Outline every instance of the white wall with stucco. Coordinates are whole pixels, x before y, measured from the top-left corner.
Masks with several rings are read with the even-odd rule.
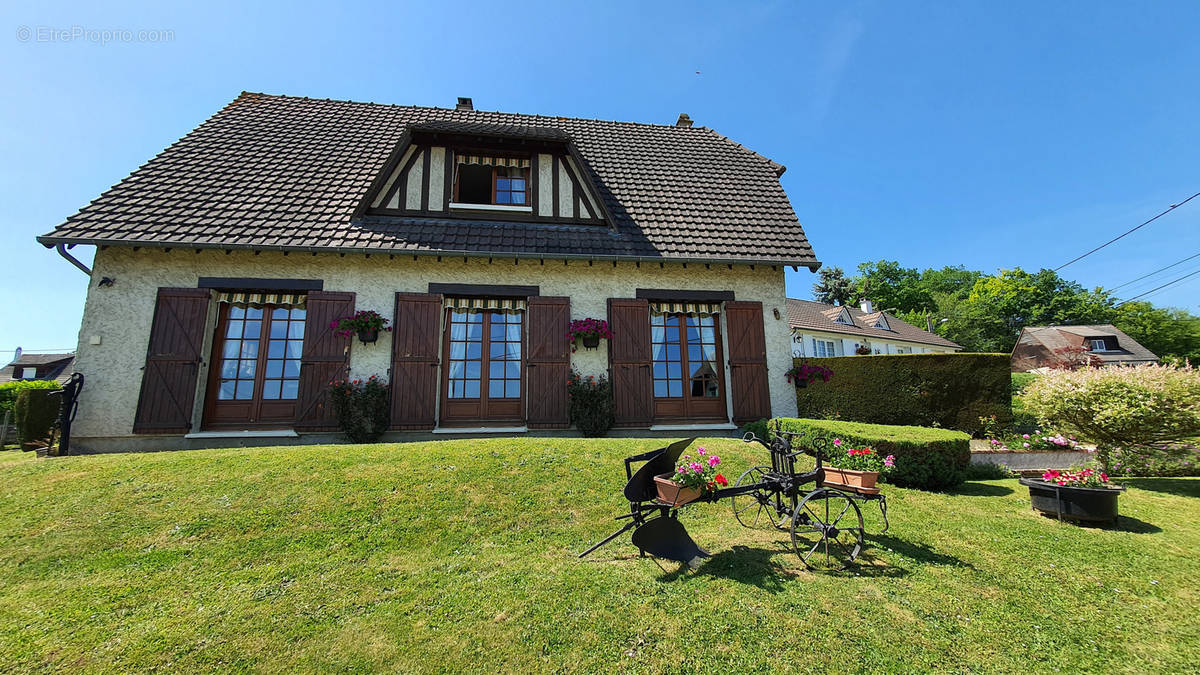
[[[783,266],[718,265],[605,262],[468,258],[347,254],[312,254],[269,252],[171,250],[112,247],[97,251],[92,278],[111,277],[115,283],[105,287],[90,284],[80,331],[76,367],[87,379],[73,433],[81,447],[90,438],[115,438],[131,436],[158,287],[196,287],[200,276],[321,279],[327,291],[355,291],[358,310],[370,309],[392,318],[396,291],[425,292],[429,283],[538,285],[543,296],[569,296],[572,318],[607,317],[607,298],[632,298],[637,288],[732,290],[737,299],[763,302],[772,408],[774,416],[796,414],[795,393],[783,376],[792,359],[791,332],[786,322]],[[386,376],[390,363],[390,334],[384,333],[375,345],[352,344],[351,372],[354,377]],[[607,341],[595,351],[581,349],[572,356],[572,366],[582,373],[598,375],[607,372]],[[215,312],[210,313],[205,355],[206,365]],[[199,373],[199,402],[207,372],[206,366]]]

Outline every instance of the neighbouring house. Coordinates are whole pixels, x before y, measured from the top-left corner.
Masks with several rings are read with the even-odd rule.
[[[869,301],[863,301],[859,307],[831,305],[817,302],[787,298],[787,320],[792,330],[792,357],[820,357],[852,356],[864,351],[873,354],[899,354],[953,352],[962,350],[961,346],[934,333],[915,327],[884,311],[876,311]]]
[[[1158,362],[1158,357],[1121,330],[1110,324],[1098,325],[1046,326],[1023,328],[1014,347],[1011,358],[1012,372],[1028,372],[1081,364],[1087,361],[1103,366],[1133,365]]]
[[[52,380],[64,384],[74,371],[73,364],[75,357],[74,353],[26,353],[18,349],[13,361],[0,369],[0,383],[27,380]]]
[[[786,168],[681,115],[676,124],[660,125],[477,111],[467,98],[452,109],[350,102],[245,93],[39,240],[91,274],[75,367],[87,377],[73,431],[75,448],[87,451],[336,440],[336,421],[326,399],[330,381],[379,375],[391,381],[391,439],[433,434],[510,433],[568,429],[568,372],[612,377],[617,427],[636,430],[724,429],[773,415],[794,415],[796,396],[783,375],[790,366],[784,268],[820,267],[778,178]],[[374,310],[393,321],[393,331],[368,344],[333,334],[330,323],[357,310]],[[606,318],[614,335],[597,349],[572,348],[565,337],[570,319]],[[73,259],[67,249],[78,244],[97,247],[92,270]]]

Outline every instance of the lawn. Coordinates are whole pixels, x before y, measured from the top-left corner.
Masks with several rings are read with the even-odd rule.
[[[1121,529],[1079,528],[1036,515],[1015,480],[973,482],[947,494],[888,488],[893,528],[886,536],[872,536],[859,574],[819,575],[807,572],[786,548],[786,535],[740,528],[725,505],[695,505],[682,515],[696,540],[716,555],[696,570],[639,556],[625,539],[580,562],[574,554],[616,527],[610,518],[623,510],[621,457],[660,446],[655,440],[494,439],[411,444],[244,449],[37,459],[26,453],[0,452],[0,662],[13,670],[311,670],[656,672],[847,671],[1186,671],[1200,661],[1200,559],[1200,479],[1129,479]],[[754,448],[730,440],[709,440],[732,475],[764,458]]]

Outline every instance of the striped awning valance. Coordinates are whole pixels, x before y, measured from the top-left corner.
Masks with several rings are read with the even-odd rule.
[[[306,295],[293,293],[247,292],[239,292],[217,291],[214,296],[217,302],[255,306],[261,306],[266,304],[299,308],[305,308]]]
[[[456,159],[458,164],[475,164],[523,168],[527,168],[531,166],[531,161],[527,158],[522,158],[495,156],[468,154],[457,154]]]
[[[470,311],[485,311],[489,310],[512,311],[525,311],[527,302],[523,299],[492,299],[457,297],[445,297],[444,306],[448,308],[459,309]]]
[[[655,314],[684,314],[702,316],[706,316],[719,314],[720,310],[720,303],[686,302],[650,302],[650,311]]]

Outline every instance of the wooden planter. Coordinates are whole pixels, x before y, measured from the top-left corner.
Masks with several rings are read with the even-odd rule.
[[[673,481],[671,472],[654,476],[659,502],[671,506],[680,506],[698,499],[701,495],[700,489],[692,488],[686,488]]]
[[[358,339],[364,344],[373,343],[377,342],[379,330],[375,329],[365,329],[357,332]]]
[[[851,487],[874,488],[879,474],[875,472],[825,467],[822,486],[838,487],[842,486]]]
[[[1019,483],[1028,487],[1032,508],[1046,515],[1076,521],[1099,522],[1115,522],[1118,515],[1118,497],[1124,491],[1125,487],[1107,488],[1091,488],[1068,486],[1060,486],[1050,482],[1031,478],[1021,478]]]

